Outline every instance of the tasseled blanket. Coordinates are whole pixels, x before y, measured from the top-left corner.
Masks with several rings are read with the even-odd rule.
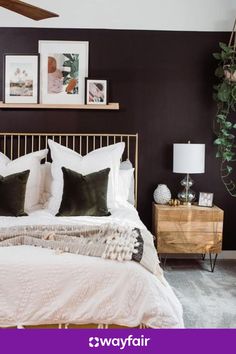
[[[105,259],[110,259],[120,261],[134,261],[138,262],[152,273],[156,274],[161,272],[156,250],[154,246],[152,235],[149,231],[136,228],[121,226],[113,224],[102,224],[104,225],[63,226],[59,225],[49,226],[25,226],[4,228],[0,228],[0,247],[27,245],[46,248],[55,250],[59,252],[66,252],[88,256],[101,257]]]

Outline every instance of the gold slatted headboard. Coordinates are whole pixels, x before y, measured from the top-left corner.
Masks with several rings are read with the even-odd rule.
[[[135,169],[135,205],[137,208],[137,198],[138,176],[138,134],[70,134],[48,133],[0,133],[0,151],[7,155],[10,159],[14,159],[37,150],[43,149],[48,147],[47,144],[48,139],[51,139],[83,155],[95,149],[113,144],[119,142],[125,142],[125,150],[122,159],[123,161],[129,159],[132,163]],[[50,154],[48,157],[50,161]]]

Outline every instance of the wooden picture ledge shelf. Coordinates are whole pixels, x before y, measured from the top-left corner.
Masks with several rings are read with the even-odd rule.
[[[110,103],[106,105],[95,104],[93,105],[73,104],[22,104],[4,103],[0,100],[0,109],[56,109],[87,110],[119,110],[119,103]]]

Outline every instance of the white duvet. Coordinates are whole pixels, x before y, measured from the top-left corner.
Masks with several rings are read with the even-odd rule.
[[[0,327],[48,324],[86,324],[90,323],[103,324],[114,324],[132,327],[142,324],[155,328],[174,328],[183,327],[182,307],[175,295],[163,276],[158,277],[149,272],[139,264],[133,261],[121,262],[92,257],[64,253],[60,255],[51,250],[27,246],[0,248]],[[113,210],[111,217],[54,217],[46,210],[35,211],[28,216],[19,218],[9,217],[0,217],[0,227],[5,227],[21,225],[54,224],[98,224],[112,222],[141,228],[145,228],[134,208],[128,205]]]

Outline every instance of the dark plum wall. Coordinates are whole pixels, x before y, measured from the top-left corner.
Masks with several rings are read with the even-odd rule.
[[[227,195],[220,179],[218,163],[215,158],[215,149],[213,142],[212,123],[216,108],[212,100],[212,89],[215,63],[211,53],[217,50],[219,41],[228,41],[229,33],[140,31],[106,30],[46,29],[0,28],[0,53],[30,53],[37,52],[38,39],[59,40],[88,40],[90,48],[90,76],[110,79],[110,100],[121,104],[121,111],[93,111],[13,110],[0,110],[0,131],[48,132],[139,133],[140,139],[139,170],[139,199],[138,208],[141,218],[147,226],[151,227],[151,213],[152,193],[158,183],[166,183],[175,195],[178,189],[181,175],[172,174],[172,143],[178,142],[206,143],[206,173],[194,177],[197,191],[215,192],[215,203],[225,210],[224,249],[236,249],[235,224],[236,199]],[[0,87],[2,87],[2,76],[0,75]]]

